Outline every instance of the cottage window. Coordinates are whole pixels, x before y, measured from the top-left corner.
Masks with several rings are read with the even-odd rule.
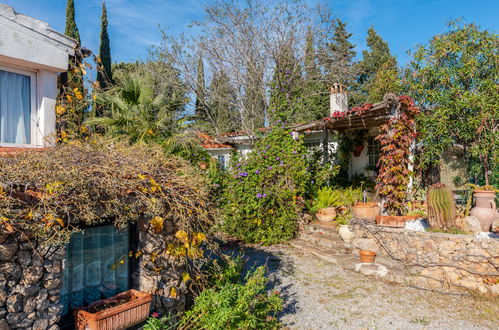
[[[369,159],[368,164],[369,167],[376,167],[380,157],[380,145],[378,141],[373,137],[372,136],[368,138],[368,155]]]
[[[73,235],[67,247],[65,265],[63,273],[63,286],[61,292],[61,302],[64,306],[63,315],[77,307],[84,306],[101,299],[113,296],[130,288],[128,254],[130,249],[129,242],[129,234],[128,230],[117,231],[114,227],[109,225],[85,229]]]
[[[36,77],[35,73],[26,71],[0,67],[0,144],[5,146],[14,145],[29,145],[33,143],[33,137],[35,129],[34,111],[35,107]]]
[[[217,158],[219,165],[220,163],[221,168],[226,169],[226,160],[225,155],[218,155]]]

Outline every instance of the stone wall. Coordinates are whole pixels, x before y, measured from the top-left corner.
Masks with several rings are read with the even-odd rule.
[[[152,309],[163,314],[174,314],[185,311],[187,298],[186,285],[182,280],[182,274],[185,270],[185,265],[179,264],[179,260],[165,253],[168,243],[174,243],[174,234],[175,232],[173,222],[169,220],[164,220],[163,228],[161,232],[157,233],[152,230],[149,221],[143,221],[139,226],[138,249],[141,253],[138,265],[138,272],[132,276],[136,276],[137,289],[144,292],[153,293]]]
[[[64,247],[43,247],[19,233],[12,234],[0,231],[0,330],[19,329],[55,330],[60,328],[57,325],[63,307],[60,303],[60,291],[62,283],[62,270],[65,253]]]
[[[460,235],[411,231],[405,229],[382,227],[369,224],[356,223],[352,227],[357,239],[353,244],[359,246],[358,242],[367,239],[377,251],[378,255],[389,258],[399,267],[407,270],[409,281],[414,285],[430,289],[453,292],[472,291],[484,294],[499,295],[499,239],[489,239],[477,238],[471,235]]]

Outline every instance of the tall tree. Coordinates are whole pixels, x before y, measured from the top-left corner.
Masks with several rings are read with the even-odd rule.
[[[66,10],[66,18],[65,35],[76,40],[79,46],[81,43],[78,27],[77,27],[75,19],[75,13],[74,0],[69,0],[67,1]]]
[[[99,57],[100,61],[98,70],[97,71],[97,81],[99,84],[100,88],[107,88],[113,81],[111,63],[111,57],[110,42],[108,32],[108,25],[107,12],[105,2],[102,3],[101,25],[100,40]]]
[[[201,56],[198,57],[197,70],[196,90],[195,92],[196,96],[195,109],[195,114],[198,119],[203,120],[207,120],[206,105],[206,88],[205,81],[204,64],[203,60]]]
[[[397,84],[398,76],[397,65],[395,57],[391,55],[389,48],[388,43],[382,39],[380,35],[375,31],[373,27],[368,28],[367,45],[369,49],[362,52],[363,59],[358,63],[357,68],[359,73],[357,79],[358,84],[357,89],[362,96],[359,99],[359,103],[365,103],[369,98],[369,90],[374,87],[379,89],[379,86],[373,83],[373,81],[380,70],[385,71],[381,77],[378,77],[378,81],[382,81],[391,86],[396,86]],[[371,98],[375,96],[380,91],[371,93]],[[385,92],[397,92],[387,90]],[[388,79],[388,81],[384,81],[384,79]],[[378,102],[382,100],[374,100]]]
[[[329,45],[331,55],[330,59],[331,59],[326,68],[328,76],[328,81],[330,84],[335,83],[340,83],[347,87],[351,85],[354,76],[353,63],[353,58],[356,56],[355,45],[349,41],[353,34],[348,32],[346,28],[347,24],[338,19],[335,20],[334,29],[333,40]]]
[[[499,34],[480,29],[477,25],[454,21],[446,33],[433,37],[428,44],[419,46],[414,53],[407,75],[411,93],[425,110],[417,119],[417,126],[422,149],[420,155],[420,163],[423,167],[438,164],[441,155],[451,146],[462,145],[466,150],[465,154],[470,160],[470,174],[480,183],[499,185],[499,92],[498,88],[499,74]]]
[[[259,128],[264,127],[265,122],[266,104],[266,96],[264,80],[264,69],[262,64],[258,62],[255,55],[250,55],[247,61],[246,67],[243,100],[244,107],[240,108],[242,128],[247,131],[252,132]]]
[[[209,120],[212,124],[212,131],[217,135],[227,132],[234,131],[239,128],[237,111],[236,106],[237,100],[237,96],[235,91],[231,84],[230,79],[224,71],[214,73],[213,77],[208,90],[207,104]]]
[[[270,101],[269,105],[271,113],[269,114],[270,124],[274,125],[279,121],[288,124],[302,121],[304,114],[301,99],[303,87],[301,73],[302,69],[300,64],[294,53],[292,45],[290,40],[287,44],[283,45],[280,50],[275,59],[275,63],[273,79],[270,83],[271,90],[270,93]],[[274,115],[279,114],[279,116]]]

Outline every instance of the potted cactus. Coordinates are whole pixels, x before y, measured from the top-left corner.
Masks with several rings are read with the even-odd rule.
[[[442,183],[438,183],[431,186],[428,190],[427,196],[428,212],[428,221],[431,228],[448,229],[456,227],[456,208],[452,191],[449,187]]]

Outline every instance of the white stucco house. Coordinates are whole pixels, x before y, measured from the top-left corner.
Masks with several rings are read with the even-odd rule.
[[[338,132],[345,132],[350,135],[357,131],[362,131],[365,135],[362,147],[350,156],[349,173],[350,177],[361,174],[367,177],[376,177],[376,165],[379,159],[380,149],[379,143],[373,138],[379,134],[380,125],[387,122],[397,101],[386,99],[379,103],[369,106],[367,112],[360,108],[348,109],[348,95],[346,89],[339,84],[335,84],[330,90],[330,113],[328,117],[312,122],[290,127],[294,132],[303,136],[305,146],[310,149],[314,148],[322,150],[325,155],[328,149],[330,154],[334,154],[338,147]],[[202,144],[205,149],[215,158],[221,162],[230,157],[234,151],[244,157],[250,152],[256,137],[242,132],[231,132],[212,138],[215,144]],[[326,158],[325,161],[334,161]]]
[[[69,56],[74,55],[76,41],[52,29],[47,23],[16,12],[12,7],[0,3],[0,148],[25,148],[48,147],[54,145],[56,124],[55,107],[58,92],[57,83],[58,73],[67,71]]]

